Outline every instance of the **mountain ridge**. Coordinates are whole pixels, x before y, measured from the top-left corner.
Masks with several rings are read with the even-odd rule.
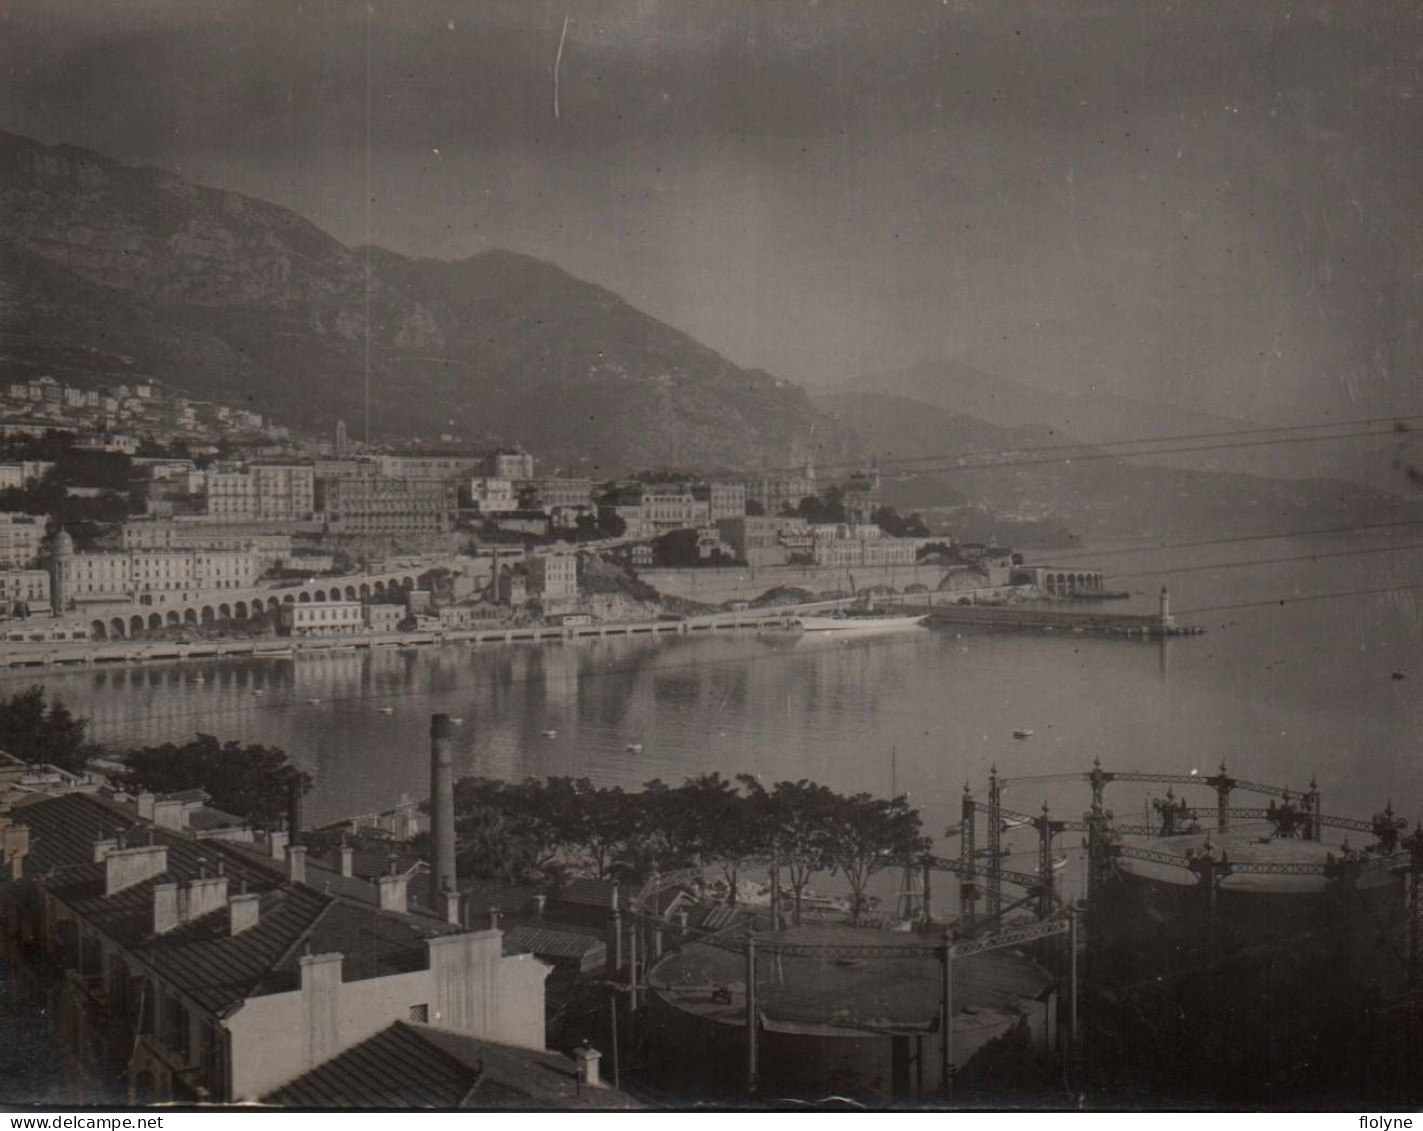
[[[758,370],[740,368],[700,342],[636,309],[619,296],[542,260],[499,248],[455,261],[414,258],[383,248],[349,248],[291,209],[222,189],[196,185],[166,170],[129,166],[98,153],[0,133],[0,205],[11,218],[0,240],[15,287],[5,288],[0,321],[7,370],[28,376],[65,357],[66,329],[89,342],[89,364],[67,371],[80,384],[146,373],[202,396],[219,393],[302,427],[326,431],[339,418],[361,422],[367,371],[377,434],[474,435],[519,441],[550,463],[601,471],[665,463],[755,466],[813,455],[844,456],[849,441],[828,428],[798,387]]]

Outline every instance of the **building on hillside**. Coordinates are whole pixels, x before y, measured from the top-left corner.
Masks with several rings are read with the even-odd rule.
[[[499,604],[514,609],[519,609],[528,603],[531,595],[529,591],[529,571],[526,565],[522,562],[502,567],[497,578],[497,592]]]
[[[755,502],[766,516],[775,516],[787,511],[794,511],[805,498],[815,496],[817,492],[817,482],[813,466],[807,464],[803,470],[785,473],[768,473],[744,479],[747,503]]]
[[[839,488],[847,522],[858,524],[872,523],[874,514],[882,507],[881,496],[880,479],[877,471],[867,474],[857,474],[837,484]]]
[[[358,634],[366,629],[366,620],[360,602],[312,602],[285,604],[280,607],[278,633],[284,636],[325,636]]]
[[[45,570],[0,569],[0,615],[6,615],[16,606],[38,609],[51,607],[51,580],[49,572]]]
[[[411,909],[406,876],[384,876],[374,885],[308,865],[305,846],[284,845],[287,833],[272,834],[261,848],[164,828],[139,818],[135,808],[94,795],[72,793],[16,807],[0,818],[4,866],[14,881],[0,886],[0,939],[19,986],[42,999],[42,1017],[51,1018],[69,1082],[88,1103],[99,1097],[132,1104],[257,1101],[399,1022],[429,1023],[473,1038],[543,1052],[544,984],[550,969],[529,955],[505,956],[499,929],[464,929],[445,915]]]
[[[45,535],[46,521],[44,517],[14,512],[0,512],[0,567],[27,568],[34,565],[39,556],[41,544]]]
[[[425,453],[400,453],[375,456],[375,464],[379,475],[384,478],[407,480],[462,480],[477,472],[484,465],[485,457],[479,454],[463,452],[432,452]]]
[[[809,524],[802,519],[781,515],[747,516],[720,520],[715,524],[720,536],[735,556],[754,568],[783,565],[789,562],[792,553],[812,551],[813,547]]]
[[[543,601],[564,601],[576,599],[578,592],[578,565],[575,553],[556,553],[531,554],[526,561],[529,578],[529,594]]]
[[[480,468],[483,477],[515,481],[530,480],[535,477],[533,456],[519,448],[498,449],[483,456]]]
[[[472,503],[482,516],[495,516],[512,513],[520,508],[518,492],[513,481],[506,479],[476,477],[470,481],[470,493]]]
[[[645,534],[655,534],[704,526],[710,521],[710,503],[708,499],[697,499],[690,487],[683,485],[644,485],[641,493],[642,529]]]
[[[237,469],[209,470],[206,476],[206,512],[210,518],[228,521],[245,521],[255,519],[290,520],[308,520],[315,512],[315,477],[313,465],[307,462],[259,461]]]
[[[337,478],[323,482],[321,507],[328,529],[336,534],[405,535],[443,533],[450,530],[457,507],[457,488],[454,482],[443,479],[392,479],[358,476]]]
[[[699,502],[707,502],[709,522],[716,523],[722,520],[743,517],[746,513],[747,488],[745,483],[732,481],[707,481],[692,485],[692,493]]]
[[[591,509],[593,496],[593,485],[591,479],[581,478],[548,477],[521,481],[514,485],[519,493],[528,493],[530,504],[551,513],[557,509]]]
[[[11,489],[19,489],[43,479],[54,466],[53,462],[43,461],[19,461],[15,462],[0,463],[0,490]]]
[[[810,530],[813,537],[813,552],[815,564],[828,567],[872,567],[914,565],[917,559],[918,540],[887,537],[877,525],[848,523],[811,524]]]

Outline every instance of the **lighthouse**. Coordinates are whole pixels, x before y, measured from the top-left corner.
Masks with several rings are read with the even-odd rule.
[[[51,558],[51,595],[53,612],[57,615],[64,614],[71,599],[72,576],[74,568],[74,544],[72,538],[67,531],[61,529],[55,538]]]
[[[1169,591],[1164,585],[1159,594],[1159,607],[1160,627],[1165,630],[1174,627],[1174,618],[1171,613]]]

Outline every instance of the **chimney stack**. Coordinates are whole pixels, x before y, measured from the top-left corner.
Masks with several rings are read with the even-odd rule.
[[[167,872],[167,845],[145,845],[137,847],[112,849],[106,854],[103,861],[105,865],[105,896],[110,897],[123,890]]]
[[[390,874],[378,878],[380,910],[405,914],[408,910],[408,876]]]
[[[344,877],[352,877],[354,873],[354,849],[346,844],[343,837],[339,850],[340,874]]]
[[[601,1077],[599,1062],[603,1054],[592,1048],[586,1043],[574,1050],[573,1054],[581,1084],[591,1087],[604,1087]]]
[[[285,850],[287,869],[287,880],[291,883],[307,883],[306,858],[307,850],[305,846],[293,845],[288,845]]]
[[[489,907],[489,930],[499,930],[499,925],[500,909],[496,906]]]
[[[462,910],[461,905],[462,899],[460,893],[447,889],[442,894],[444,902],[444,915],[446,922],[454,926],[462,926]]]
[[[260,893],[247,891],[244,880],[241,891],[229,900],[230,935],[234,936],[257,925],[260,917]]]
[[[542,919],[544,916],[548,897],[546,893],[539,893],[534,896],[535,901],[536,917]]]
[[[431,840],[433,856],[432,883],[434,891],[457,890],[453,794],[452,740],[454,727],[448,714],[434,714],[431,720]]]
[[[274,829],[269,831],[268,836],[269,851],[272,858],[276,860],[285,860],[285,851],[289,841],[289,834],[284,830]]]
[[[137,813],[140,819],[148,821],[154,821],[156,798],[154,794],[144,790],[136,796]]]

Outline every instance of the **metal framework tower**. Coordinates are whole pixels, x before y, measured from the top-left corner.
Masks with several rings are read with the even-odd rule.
[[[1002,819],[1001,790],[995,764],[990,768],[989,787],[989,807],[987,837],[987,845],[989,860],[987,894],[987,914],[994,918],[1000,916],[1002,911],[1001,847]]]

